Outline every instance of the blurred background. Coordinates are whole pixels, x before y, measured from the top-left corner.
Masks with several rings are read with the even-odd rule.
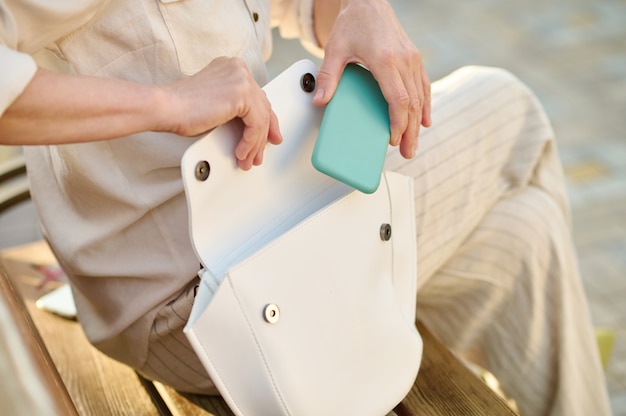
[[[515,74],[535,91],[552,121],[567,177],[573,215],[573,232],[580,259],[580,264],[594,324],[602,336],[606,361],[606,376],[615,416],[626,416],[626,0],[390,0],[405,28],[422,53],[432,82],[465,65],[483,65],[503,67]],[[0,215],[0,249],[40,239],[36,224],[36,216],[31,202],[25,202]],[[312,58],[295,42],[276,38],[273,58],[267,63],[273,76],[300,58]],[[21,149],[0,146],[0,162],[19,154]]]
[[[573,216],[573,232],[592,315],[607,360],[606,375],[614,416],[626,416],[626,0],[390,0],[396,13],[415,44],[421,50],[429,76],[434,81],[465,65],[486,65],[506,68],[531,87],[543,104],[553,124],[567,178]],[[296,41],[277,40],[269,69],[274,75],[299,58],[308,57]]]

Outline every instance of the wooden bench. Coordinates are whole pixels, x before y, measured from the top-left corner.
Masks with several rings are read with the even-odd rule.
[[[30,195],[29,190],[24,158],[20,155],[5,161],[0,162],[0,212],[24,200],[28,199]]]
[[[45,381],[62,414],[99,415],[107,414],[186,415],[232,415],[225,403],[218,397],[183,395],[159,383],[153,383],[140,377],[131,369],[107,357],[91,346],[77,322],[59,317],[36,307],[35,300],[55,285],[39,288],[41,278],[31,264],[52,265],[55,261],[45,242],[38,242],[2,252],[2,267],[5,271],[0,278],[1,299],[9,307],[34,360],[38,365],[40,379]],[[414,387],[396,411],[397,415],[510,415],[514,414],[505,403],[435,338],[419,321],[418,326],[424,341],[424,353],[422,365]]]
[[[4,383],[17,383],[24,386],[41,386],[44,393],[33,399],[30,391],[25,391],[17,403],[0,403],[0,413],[9,414],[10,410],[28,406],[27,400],[50,401],[49,415],[205,415],[228,416],[233,415],[220,397],[181,394],[164,385],[144,379],[128,367],[105,356],[89,344],[78,322],[59,317],[36,307],[35,300],[59,284],[52,282],[41,286],[41,276],[33,265],[54,266],[56,262],[46,243],[41,241],[3,251],[0,257],[0,309],[9,310],[10,322],[0,322],[0,328],[7,330],[5,336],[21,342],[24,349],[3,351],[0,343],[0,360],[17,360],[17,355],[26,356],[31,363],[16,370],[17,374],[0,374]],[[436,339],[419,321],[417,325],[425,343],[421,369],[411,392],[395,410],[398,416],[421,415],[515,415],[508,405]],[[0,370],[9,371],[12,366],[0,365]]]

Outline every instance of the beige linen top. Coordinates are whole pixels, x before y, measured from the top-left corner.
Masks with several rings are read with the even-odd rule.
[[[25,149],[33,199],[38,209],[44,234],[71,280],[81,322],[90,340],[105,353],[139,368],[145,360],[149,331],[157,311],[178,293],[198,272],[199,264],[192,249],[188,233],[186,205],[180,173],[180,160],[185,150],[195,140],[165,133],[148,132],[110,141],[56,146],[30,146]],[[260,85],[268,81],[264,63],[271,53],[271,26],[279,26],[283,37],[300,37],[305,46],[315,48],[312,20],[312,0],[26,0],[0,0],[0,116],[24,89],[37,69],[31,55],[44,48],[54,51],[74,73],[149,83],[165,83],[196,73],[217,56],[238,56],[245,60]]]

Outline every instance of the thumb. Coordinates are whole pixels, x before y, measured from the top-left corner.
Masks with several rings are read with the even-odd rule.
[[[330,101],[334,94],[346,64],[345,62],[339,59],[333,59],[327,55],[323,62],[316,78],[316,89],[313,101],[314,104],[320,106],[325,105]]]

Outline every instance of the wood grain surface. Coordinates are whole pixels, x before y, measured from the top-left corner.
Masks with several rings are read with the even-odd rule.
[[[101,353],[89,343],[79,323],[75,321],[62,318],[37,308],[35,304],[36,299],[54,286],[40,288],[38,283],[40,278],[30,265],[34,264],[41,265],[54,264],[54,260],[44,242],[15,249],[3,256],[2,265],[11,279],[3,279],[4,284],[14,284],[23,296],[23,304],[17,308],[23,316],[30,316],[35,327],[24,339],[32,338],[29,342],[33,357],[46,356],[48,352],[52,363],[46,371],[51,384],[59,383],[52,370],[56,369],[62,381],[60,388],[51,389],[52,396],[59,397],[63,406],[59,414],[78,414],[87,416],[116,415],[154,415],[158,414],[150,397],[133,370]],[[72,413],[64,397],[68,393],[76,410]],[[63,384],[67,393],[63,394]],[[39,333],[42,342],[37,339]]]

